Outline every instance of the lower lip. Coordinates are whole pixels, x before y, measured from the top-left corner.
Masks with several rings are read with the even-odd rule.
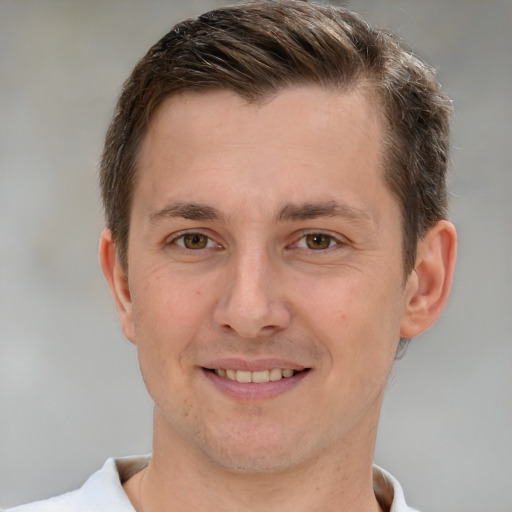
[[[225,377],[220,377],[213,372],[202,368],[203,373],[221,392],[234,398],[246,400],[269,399],[285,393],[293,388],[309,374],[310,370],[301,371],[296,373],[291,377],[283,378],[277,381],[271,381],[264,383],[241,383],[235,380],[231,380]]]

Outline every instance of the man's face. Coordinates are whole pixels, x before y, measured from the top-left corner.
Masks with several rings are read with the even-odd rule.
[[[122,322],[125,334],[137,345],[142,373],[155,405],[156,442],[168,442],[209,463],[244,471],[279,470],[331,453],[344,453],[359,446],[373,446],[383,391],[396,352],[407,293],[403,283],[401,220],[399,207],[382,179],[382,132],[376,107],[361,94],[329,91],[314,86],[285,90],[261,105],[250,105],[231,92],[186,93],[167,100],[155,114],[139,155],[138,179],[134,193],[128,251],[128,292]]]

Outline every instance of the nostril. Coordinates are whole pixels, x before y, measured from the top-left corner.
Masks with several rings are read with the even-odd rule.
[[[290,321],[290,315],[289,308],[286,303],[271,296],[273,291],[271,286],[266,286],[264,292],[261,288],[248,290],[248,286],[243,287],[240,283],[229,288],[215,307],[213,321],[227,333],[232,332],[243,338],[253,339],[262,336],[268,336],[287,327]]]

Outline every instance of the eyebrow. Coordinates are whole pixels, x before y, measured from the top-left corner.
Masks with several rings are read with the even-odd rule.
[[[321,202],[298,204],[287,204],[282,208],[277,217],[276,221],[298,221],[311,219],[315,219],[321,217],[341,217],[353,221],[368,223],[372,222],[372,217],[369,212],[346,204],[340,204],[335,201],[329,201],[325,202]]]
[[[207,205],[194,203],[183,203],[179,202],[170,204],[149,214],[150,222],[156,222],[168,218],[182,218],[190,220],[201,220],[205,221],[218,220],[222,219],[222,215],[219,211],[212,207]]]
[[[341,204],[334,201],[329,201],[325,202],[309,202],[301,204],[288,203],[280,210],[275,219],[276,222],[291,221],[300,221],[325,217],[340,217],[354,222],[371,223],[373,219],[369,212],[346,204]],[[166,206],[149,214],[149,218],[152,223],[156,223],[167,218],[183,218],[189,220],[204,221],[225,220],[224,215],[220,211],[213,207],[205,204],[197,203],[176,202]]]

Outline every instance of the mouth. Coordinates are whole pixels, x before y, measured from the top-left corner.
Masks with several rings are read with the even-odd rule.
[[[242,383],[252,383],[259,384],[279,381],[283,379],[288,379],[300,373],[308,372],[309,368],[306,368],[302,370],[296,370],[289,368],[274,368],[256,371],[252,371],[236,369],[228,369],[218,368],[212,369],[204,368],[208,371],[221,378]]]

